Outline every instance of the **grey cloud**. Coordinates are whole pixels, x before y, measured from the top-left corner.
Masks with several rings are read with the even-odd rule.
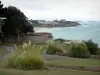
[[[10,5],[18,7],[20,9],[24,9],[37,10],[49,10],[51,8],[49,6],[45,4],[42,0],[8,0],[10,1],[6,0],[4,0],[2,1],[5,6],[9,6]]]
[[[2,0],[3,4],[6,6],[12,5],[17,7],[22,10],[23,10],[23,11],[27,16],[35,18],[53,18],[57,17],[64,18],[65,16],[65,15],[72,19],[74,18],[75,19],[97,19],[99,18],[100,20],[100,8],[99,10],[100,4],[100,0]],[[47,14],[52,14],[50,15]]]

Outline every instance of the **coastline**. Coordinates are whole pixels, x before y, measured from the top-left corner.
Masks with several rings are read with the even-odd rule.
[[[81,25],[78,25],[74,26],[61,26],[49,27],[42,27],[44,26],[40,27],[34,27],[35,32],[36,31],[40,30],[44,28],[49,28],[47,29],[52,28],[68,28],[75,27],[79,27]]]

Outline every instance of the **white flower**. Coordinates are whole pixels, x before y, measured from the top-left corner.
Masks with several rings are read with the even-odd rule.
[[[23,45],[23,49],[27,48],[27,43],[24,43]]]
[[[31,46],[32,42],[31,44],[31,40],[30,42],[29,40],[28,47]]]
[[[15,43],[14,45],[16,50],[17,49],[18,49]]]
[[[34,44],[32,48],[36,47],[35,46],[35,44]]]

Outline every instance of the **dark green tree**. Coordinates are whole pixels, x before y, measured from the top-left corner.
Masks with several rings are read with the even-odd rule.
[[[13,6],[9,6],[4,14],[6,16],[6,20],[4,22],[6,23],[2,26],[2,30],[5,36],[12,35],[13,36],[17,36],[22,33],[32,32],[33,31],[33,27],[31,25],[28,21],[27,17],[25,16],[23,12],[22,12],[17,8]],[[17,33],[17,31],[18,31],[18,32]]]
[[[2,16],[3,12],[3,5],[0,0],[0,18]]]
[[[2,3],[1,2],[0,0],[0,19],[1,19],[5,17],[4,14],[7,9],[6,7],[4,8]]]

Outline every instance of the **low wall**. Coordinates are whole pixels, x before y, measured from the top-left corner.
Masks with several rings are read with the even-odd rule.
[[[14,42],[18,42],[18,38],[13,36],[8,36],[10,37],[4,37],[4,42],[10,42],[10,43]],[[20,40],[23,41],[23,37],[20,37]]]
[[[36,43],[40,42],[44,42],[48,40],[51,40],[53,38],[48,38],[48,36],[26,36],[23,38],[24,39],[22,40],[26,42],[30,40],[31,41]]]
[[[39,35],[37,36],[28,36],[20,37],[21,42],[26,42],[31,41],[35,43],[44,42],[48,40],[52,40],[52,38],[51,38],[46,35],[43,36]],[[4,42],[18,42],[18,41],[17,37],[7,37],[3,39],[6,41]]]

